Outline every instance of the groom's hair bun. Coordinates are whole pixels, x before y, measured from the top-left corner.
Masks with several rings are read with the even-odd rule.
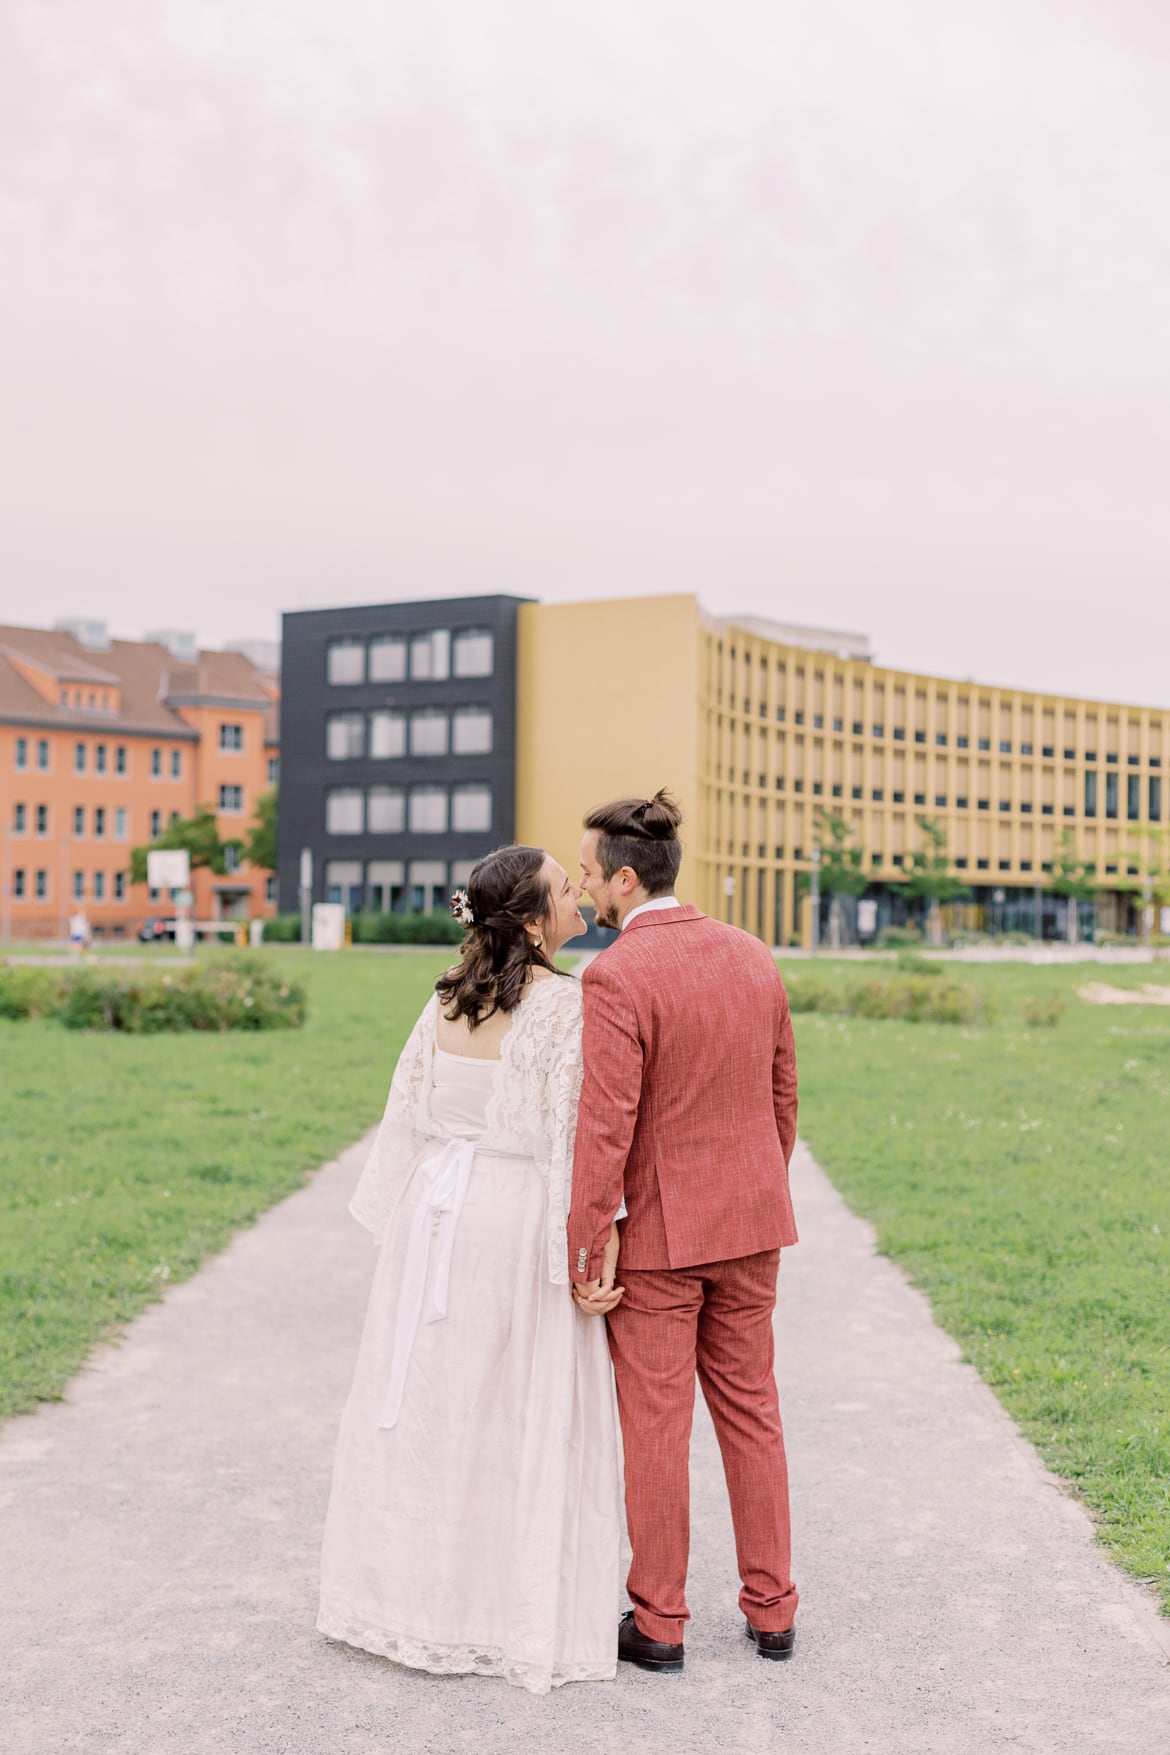
[[[585,816],[584,829],[598,832],[597,858],[607,881],[625,866],[633,870],[650,896],[669,895],[674,886],[681,861],[682,846],[678,836],[683,817],[678,803],[666,789],[660,789],[650,798],[623,798],[595,808]]]

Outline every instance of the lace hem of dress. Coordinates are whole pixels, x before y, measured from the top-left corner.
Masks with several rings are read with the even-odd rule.
[[[542,1694],[566,1683],[615,1679],[617,1654],[611,1664],[539,1665],[509,1657],[501,1648],[484,1645],[446,1645],[356,1627],[331,1615],[323,1607],[317,1621],[317,1630],[329,1638],[369,1652],[408,1667],[439,1675],[472,1675],[501,1678],[532,1693]]]

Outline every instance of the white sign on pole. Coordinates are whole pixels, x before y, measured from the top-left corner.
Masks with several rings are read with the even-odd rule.
[[[724,894],[729,898],[734,896],[736,892],[736,880],[733,875],[729,875],[724,878],[723,884]]]
[[[156,850],[149,850],[147,856],[149,886],[154,889],[186,890],[190,883],[190,856],[187,850]]]
[[[858,901],[857,908],[857,929],[859,935],[869,936],[875,933],[877,929],[877,903],[875,899],[869,898],[863,898]]]

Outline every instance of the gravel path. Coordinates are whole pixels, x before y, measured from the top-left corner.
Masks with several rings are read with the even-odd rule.
[[[711,1429],[700,1413],[695,1436],[691,1622],[685,1675],[660,1678],[622,1667],[614,1684],[568,1687],[539,1700],[494,1681],[426,1678],[323,1641],[314,1632],[316,1550],[337,1418],[358,1338],[372,1251],[343,1209],[361,1154],[356,1147],[136,1322],[121,1347],[101,1349],[61,1404],[12,1422],[0,1433],[0,1745],[7,1755],[291,1755],[638,1748],[639,1755],[772,1750],[799,1755],[984,1755],[993,1750],[1164,1755],[1170,1747],[1170,1643],[1143,1597],[1091,1547],[1085,1518],[1055,1487],[972,1371],[802,1150],[793,1169],[803,1243],[785,1257],[779,1318],[781,1390],[793,1466],[797,1579],[803,1595],[796,1660],[783,1666],[759,1661],[740,1632],[729,1522]]]

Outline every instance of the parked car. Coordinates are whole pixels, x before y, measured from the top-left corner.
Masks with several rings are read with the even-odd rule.
[[[137,938],[143,943],[174,941],[176,934],[176,921],[174,917],[147,917],[140,925],[137,932]]]

